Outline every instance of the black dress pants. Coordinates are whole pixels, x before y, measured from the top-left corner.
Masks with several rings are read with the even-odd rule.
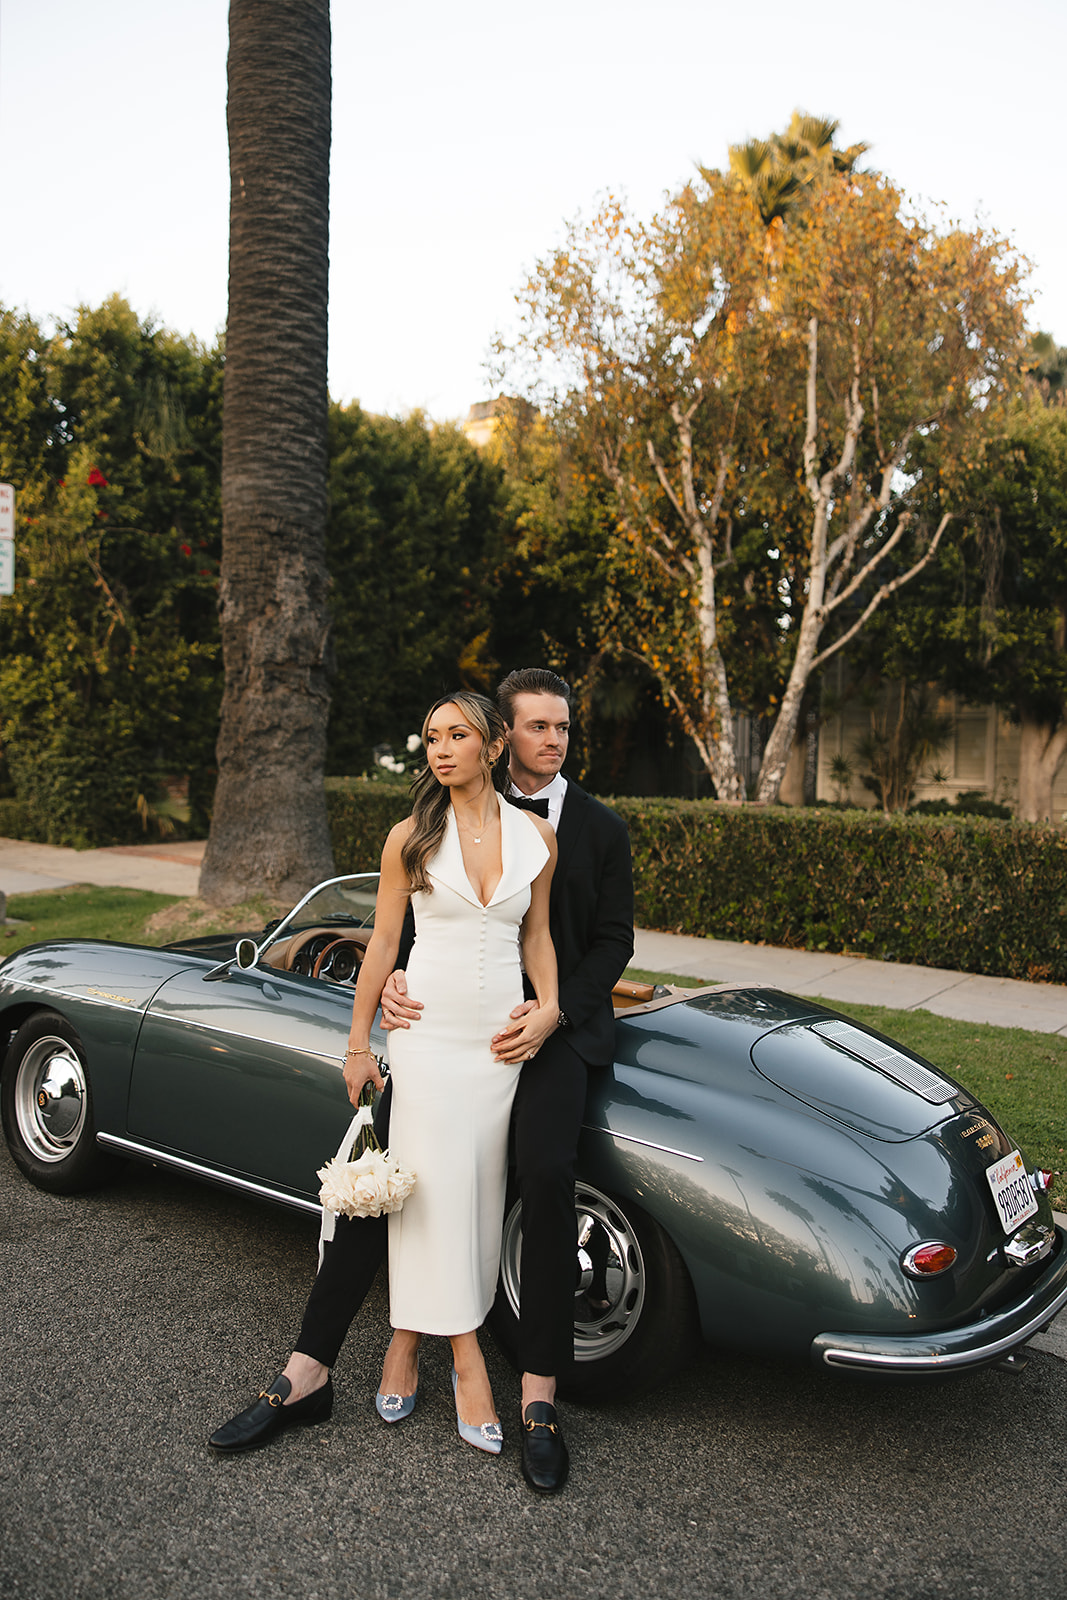
[[[573,1358],[573,1320],[577,1238],[574,1202],[574,1169],[586,1095],[587,1067],[561,1032],[548,1038],[533,1061],[523,1064],[513,1112],[516,1167],[521,1204],[523,1233],[519,1357],[522,1370],[545,1376],[556,1376],[568,1370]],[[325,1245],[322,1263],[308,1300],[295,1349],[329,1366],[334,1365],[347,1332],[371,1285],[387,1250],[387,1217],[356,1219],[337,1218],[334,1239]],[[391,1087],[387,1086],[374,1123],[382,1145],[387,1143]]]

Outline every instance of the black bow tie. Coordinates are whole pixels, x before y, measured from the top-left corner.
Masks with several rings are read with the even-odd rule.
[[[534,799],[519,795],[509,795],[504,796],[508,803],[520,809],[534,812],[547,820],[549,813],[549,802],[547,798],[539,799]]]

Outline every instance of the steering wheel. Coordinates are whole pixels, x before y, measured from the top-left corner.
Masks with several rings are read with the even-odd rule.
[[[364,955],[364,947],[357,941],[351,938],[338,938],[328,945],[318,956],[313,973],[314,978],[328,978],[336,982],[353,983]]]

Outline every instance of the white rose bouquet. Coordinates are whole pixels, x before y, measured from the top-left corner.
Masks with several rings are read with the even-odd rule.
[[[347,1160],[337,1155],[316,1172],[321,1181],[320,1201],[325,1211],[351,1218],[374,1217],[399,1210],[415,1187],[416,1175],[408,1172],[387,1151],[383,1151],[374,1131],[372,1107],[373,1087],[369,1082],[363,1089],[355,1117],[349,1131],[354,1139]]]

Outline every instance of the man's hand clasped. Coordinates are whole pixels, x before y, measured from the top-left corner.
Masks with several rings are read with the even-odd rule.
[[[493,1036],[491,1043],[495,1059],[508,1064],[516,1064],[532,1058],[558,1025],[558,1009],[551,1007],[539,1008],[535,1000],[529,1000],[514,1008],[510,1014],[509,1025]],[[409,1027],[420,1020],[423,1004],[408,995],[405,971],[398,969],[389,976],[382,992],[381,1003],[382,1026],[386,1032]]]

